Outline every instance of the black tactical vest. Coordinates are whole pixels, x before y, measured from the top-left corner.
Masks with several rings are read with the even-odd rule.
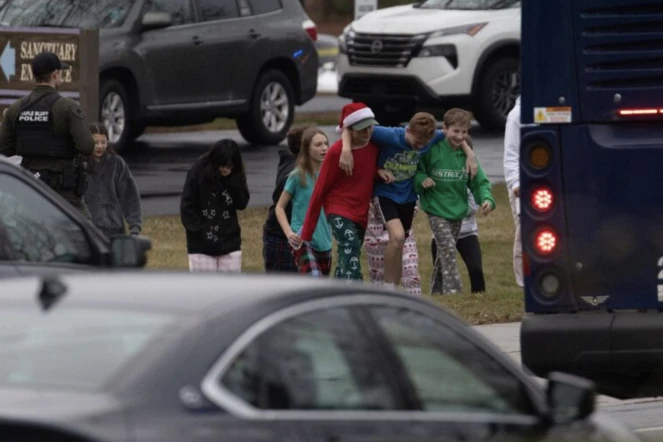
[[[52,109],[54,104],[61,96],[55,90],[30,102],[30,96],[21,99],[19,110],[14,124],[17,136],[17,143],[16,154],[25,157],[73,158],[76,154],[76,149],[70,136],[64,136],[56,134],[53,129],[53,120]]]

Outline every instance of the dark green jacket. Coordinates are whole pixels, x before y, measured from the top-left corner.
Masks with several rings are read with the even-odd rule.
[[[88,156],[94,151],[94,141],[89,129],[88,124],[80,107],[73,99],[62,97],[54,103],[52,111],[53,117],[53,129],[56,134],[67,136],[71,136],[75,148],[83,155]],[[16,154],[17,138],[17,133],[14,126],[20,104],[19,99],[8,108],[6,115],[2,120],[0,127],[0,154],[7,156],[12,156]],[[58,172],[62,170],[63,164],[72,162],[68,160],[33,156],[28,166],[30,170],[47,170]],[[54,91],[50,86],[38,85],[30,95],[34,99]]]

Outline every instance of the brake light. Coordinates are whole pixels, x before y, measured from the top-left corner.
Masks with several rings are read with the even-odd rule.
[[[621,109],[617,111],[618,115],[623,116],[632,116],[655,115],[663,115],[663,109],[649,108],[645,108],[641,109]]]
[[[313,42],[317,41],[318,37],[317,28],[315,24],[312,20],[308,19],[302,23],[303,30],[304,29],[307,33]]]
[[[535,247],[538,252],[542,255],[548,255],[554,252],[556,248],[557,244],[557,236],[555,231],[550,228],[544,228],[539,230],[536,234],[535,239]]]
[[[552,207],[554,199],[553,198],[553,194],[551,190],[544,187],[535,189],[532,193],[532,199],[531,197],[533,207],[540,212],[545,212],[549,211]]]

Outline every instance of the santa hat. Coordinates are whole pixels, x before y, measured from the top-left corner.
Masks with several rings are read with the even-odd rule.
[[[342,110],[340,125],[336,128],[337,133],[341,133],[345,127],[350,127],[359,122],[368,119],[373,120],[371,125],[375,125],[379,124],[375,120],[375,116],[372,110],[363,103],[359,102],[355,103],[351,103],[344,106]]]

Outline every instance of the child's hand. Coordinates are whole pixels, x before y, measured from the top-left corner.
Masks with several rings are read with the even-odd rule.
[[[379,169],[378,172],[378,176],[387,184],[395,182],[395,178],[391,172],[387,170],[383,169]]]
[[[478,170],[478,164],[476,159],[476,155],[472,155],[471,157],[468,156],[466,160],[466,170],[468,174],[469,172],[470,178],[474,178],[477,174]]]
[[[353,155],[351,151],[342,150],[340,157],[339,164],[340,168],[349,176],[353,175],[352,174],[353,168]]]
[[[483,215],[486,216],[490,213],[493,209],[492,203],[490,201],[486,201],[481,205]]]
[[[293,249],[298,249],[302,246],[303,241],[299,235],[293,231],[291,231],[287,236],[288,241],[290,245]]]
[[[430,188],[435,187],[436,184],[435,183],[431,178],[427,178],[423,180],[421,185],[422,185],[423,188],[426,189]]]

